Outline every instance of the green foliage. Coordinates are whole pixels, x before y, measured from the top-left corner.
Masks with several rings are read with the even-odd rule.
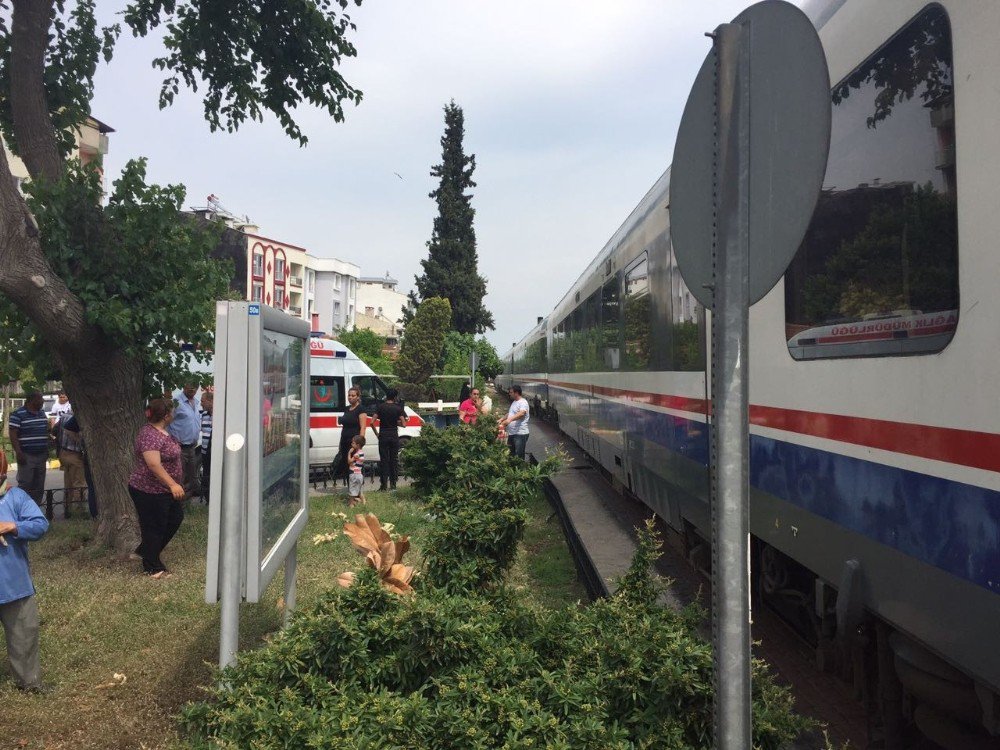
[[[468,381],[471,353],[474,349],[477,353],[477,375],[474,385],[481,388],[484,384],[484,379],[493,379],[503,368],[493,346],[483,337],[477,338],[472,334],[465,334],[454,331],[448,331],[445,337],[440,370],[441,374],[466,376],[464,381],[450,378],[435,381],[435,387],[440,397],[446,401],[457,400],[464,383]]]
[[[458,366],[464,364],[466,372],[469,368],[470,355],[474,350],[477,355],[477,372],[481,373],[486,380],[491,380],[501,371],[502,366],[495,348],[483,337],[477,338],[472,334],[451,330],[446,333],[442,358],[445,369],[450,365]]]
[[[514,364],[514,374],[521,373],[543,373],[548,372],[547,339],[544,335],[530,343],[524,350],[521,358],[516,360]],[[562,339],[557,339],[557,341],[562,341]]]
[[[703,344],[703,333],[698,324],[691,321],[672,324],[672,340],[674,368],[683,371],[696,371],[705,369],[705,348]]]
[[[345,37],[356,28],[348,15],[336,13],[349,7],[349,0],[205,0],[187,3],[174,0],[136,0],[127,7],[123,18],[137,36],[146,36],[163,24],[166,55],[153,60],[153,66],[168,73],[161,87],[159,102],[162,109],[172,104],[182,84],[193,90],[205,86],[204,111],[211,130],[235,131],[248,119],[262,122],[265,111],[277,117],[288,136],[304,145],[308,140],[292,117],[292,110],[304,102],[324,109],[337,122],[344,120],[343,100],[359,103],[363,93],[349,85],[337,71],[344,58],[356,57],[356,49]]]
[[[393,367],[392,360],[383,354],[384,338],[369,328],[359,328],[355,325],[351,331],[341,331],[336,336],[337,340],[348,348],[375,372],[381,375],[388,375],[392,373]]]
[[[415,596],[401,597],[384,590],[371,569],[362,570],[351,588],[326,595],[262,649],[242,654],[204,701],[188,706],[181,716],[193,747],[316,748],[376,747],[476,749],[546,747],[566,750],[656,748],[687,750],[712,747],[712,648],[697,633],[693,611],[675,612],[654,606],[656,585],[648,573],[658,542],[650,531],[641,535],[639,552],[617,595],[588,605],[544,610],[529,606],[495,576],[483,581],[469,571],[489,559],[502,569],[511,549],[499,527],[515,527],[512,511],[559,459],[535,470],[503,454],[486,429],[462,427],[431,431],[406,449],[419,486],[434,491],[429,503],[438,531],[425,557],[429,567]],[[754,663],[753,748],[778,750],[808,725],[792,713],[789,691],[775,685],[762,664]]]
[[[395,372],[401,381],[423,385],[433,373],[441,355],[446,332],[451,320],[451,306],[447,299],[433,297],[422,302],[409,325],[405,329],[401,343],[400,353],[394,365]]]
[[[624,365],[627,369],[636,370],[642,370],[649,367],[651,347],[651,297],[648,293],[640,295],[626,295],[624,307]]]
[[[645,521],[645,528],[639,531],[637,548],[628,571],[619,582],[620,594],[625,601],[633,606],[648,607],[654,606],[661,589],[660,581],[649,573],[653,565],[660,555],[662,540],[655,527],[655,516]]]
[[[431,585],[457,593],[475,593],[499,586],[514,560],[527,518],[527,502],[541,490],[543,480],[557,470],[562,460],[560,455],[550,456],[536,466],[511,457],[507,445],[496,440],[496,424],[483,418],[477,424],[439,430],[429,426],[423,428],[420,439],[411,441],[403,451],[402,461],[415,486],[426,497],[425,506],[436,518],[424,555],[426,581]]]
[[[397,381],[392,384],[399,392],[399,399],[412,405],[418,402],[426,400],[426,391],[424,386],[412,383],[400,381]]]
[[[187,379],[192,356],[203,361],[214,342],[214,300],[225,295],[231,271],[230,264],[208,257],[217,240],[217,230],[194,223],[179,213],[185,197],[184,187],[147,185],[145,159],[130,161],[117,181],[106,207],[100,207],[100,176],[96,169],[71,162],[62,178],[54,183],[27,183],[27,202],[38,224],[46,260],[84,304],[87,322],[97,326],[122,352],[143,359],[148,395]],[[25,363],[33,363],[37,372],[51,372],[52,365],[49,351],[40,335],[8,299],[0,299],[0,321],[20,329],[16,342],[4,337],[0,351]],[[194,356],[181,350],[182,342],[195,345]]]
[[[918,93],[925,106],[932,107],[951,101],[953,95],[952,62],[953,57],[950,22],[944,10],[939,7],[923,12],[917,20],[900,31],[888,46],[857,69],[833,89],[833,104],[838,104],[850,97],[852,90],[859,91],[864,87],[873,86],[877,92],[874,98],[874,111],[867,118],[867,126],[873,129],[888,118],[897,104],[911,99]]]
[[[574,331],[564,336],[554,339],[552,350],[552,365],[555,372],[588,372],[601,371],[607,369],[602,348],[604,337],[602,330],[598,328]],[[538,372],[524,369],[523,372]],[[518,371],[522,371],[521,366],[517,365]]]
[[[846,318],[858,319],[871,314],[884,314],[901,309],[936,311],[955,309],[958,304],[957,223],[954,197],[936,191],[930,183],[916,189],[901,200],[894,194],[888,194],[871,212],[865,225],[857,232],[842,240],[826,259],[822,269],[808,276],[805,286],[805,312],[809,320],[821,322]]]
[[[167,0],[134,0],[122,13],[126,24],[136,36],[147,36],[163,25],[166,54],[153,60],[154,67],[167,73],[160,90],[161,109],[172,104],[182,85],[194,91],[204,87],[204,112],[211,130],[235,131],[248,119],[262,122],[265,111],[275,116],[290,137],[304,144],[308,141],[291,114],[302,103],[324,108],[338,123],[344,119],[343,101],[360,103],[363,94],[344,80],[337,70],[344,58],[356,57],[356,49],[346,38],[356,28],[348,15],[337,12],[349,7],[351,0],[314,0],[290,3],[285,0],[203,0],[194,4]],[[46,101],[64,154],[68,154],[76,143],[72,128],[90,116],[94,76],[99,58],[110,62],[121,25],[97,28],[94,0],[81,0],[72,4],[57,0],[45,62],[44,83]],[[0,91],[11,91],[10,66],[11,30],[6,21],[11,10],[6,0],[0,2]],[[4,138],[17,154],[9,96],[0,97],[0,124]]]
[[[120,28],[117,24],[98,30],[94,15],[95,5],[94,0],[78,0],[67,10],[65,0],[56,0],[49,43],[45,56],[43,82],[46,101],[63,157],[69,155],[76,146],[74,127],[83,123],[90,114],[90,102],[93,96],[93,80],[99,58],[110,61]],[[13,152],[18,154],[18,144],[13,129],[13,119],[9,94],[12,85],[10,65],[11,43],[11,31],[6,22],[11,9],[7,1],[0,0],[0,91],[5,92],[0,98],[0,131]]]
[[[474,222],[475,211],[471,205],[472,195],[465,192],[477,184],[471,179],[475,168],[475,156],[464,154],[464,112],[454,101],[445,106],[445,132],[441,139],[442,161],[431,169],[431,176],[439,179],[439,187],[428,195],[437,201],[438,215],[434,221],[432,237],[428,244],[428,257],[420,262],[424,272],[415,279],[420,300],[436,297],[446,298],[452,303],[452,328],[461,333],[477,334],[494,327],[493,315],[481,304],[486,292],[486,279],[479,275]],[[411,302],[416,305],[418,295],[411,293]]]

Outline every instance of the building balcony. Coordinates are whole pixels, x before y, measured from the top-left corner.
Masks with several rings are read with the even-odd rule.
[[[288,313],[293,316],[301,318],[302,316],[302,308],[295,306],[288,306]]]
[[[300,276],[296,276],[292,275],[294,276],[289,276],[289,282],[291,286],[300,288],[303,287],[303,278]]]
[[[938,169],[947,169],[955,166],[955,144],[945,146],[941,146],[936,149],[935,156],[935,167]]]

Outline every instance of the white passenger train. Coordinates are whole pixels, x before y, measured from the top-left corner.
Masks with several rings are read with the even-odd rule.
[[[831,146],[824,188],[802,246],[781,282],[750,311],[751,523],[757,596],[792,620],[822,655],[868,687],[883,747],[909,747],[916,728],[947,748],[1000,747],[1000,293],[1000,205],[996,185],[1000,170],[1000,5],[993,0],[831,0],[806,3],[804,8],[819,30],[834,85]],[[710,375],[706,316],[680,278],[669,241],[668,169],[549,315],[507,353],[502,385],[520,382],[527,396],[556,410],[560,428],[610,474],[664,518],[698,555],[709,535],[708,493]]]

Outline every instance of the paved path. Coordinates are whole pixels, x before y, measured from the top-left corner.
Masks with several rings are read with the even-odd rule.
[[[64,486],[64,472],[60,469],[56,468],[47,470],[45,488],[48,489],[62,489]],[[16,464],[9,469],[8,479],[10,486],[17,486],[16,473]]]
[[[561,446],[571,459],[570,464],[551,480],[565,507],[568,524],[579,538],[586,554],[608,593],[614,593],[618,587],[618,580],[628,571],[636,549],[637,529],[653,514],[646,506],[626,500],[610,486],[598,470],[593,467],[581,449],[550,425],[535,420],[530,423],[531,430],[527,448],[537,459],[543,458],[546,451]],[[663,592],[660,603],[680,610],[697,590],[686,583],[693,575],[685,570],[661,570],[657,571],[676,580],[682,574],[686,580]]]

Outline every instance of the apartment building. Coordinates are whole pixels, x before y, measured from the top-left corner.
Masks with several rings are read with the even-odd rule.
[[[309,253],[306,248],[263,235],[258,226],[227,211],[213,194],[205,207],[192,209],[193,214],[202,220],[225,223],[227,227],[213,253],[214,257],[231,260],[235,269],[230,287],[245,299],[269,305],[310,323],[312,330],[330,333],[353,326],[355,321],[357,285],[360,269],[356,264],[332,258],[319,258]]]
[[[251,227],[244,227],[249,262],[248,299],[274,307],[302,320],[311,321],[315,299],[313,276],[308,272],[309,256],[304,248],[247,231]]]
[[[113,128],[93,117],[88,117],[82,126],[76,129],[76,150],[73,154],[85,165],[100,159],[109,152],[109,134],[115,132]],[[28,170],[22,160],[11,152],[4,141],[0,138],[13,178],[18,187],[30,177]]]

